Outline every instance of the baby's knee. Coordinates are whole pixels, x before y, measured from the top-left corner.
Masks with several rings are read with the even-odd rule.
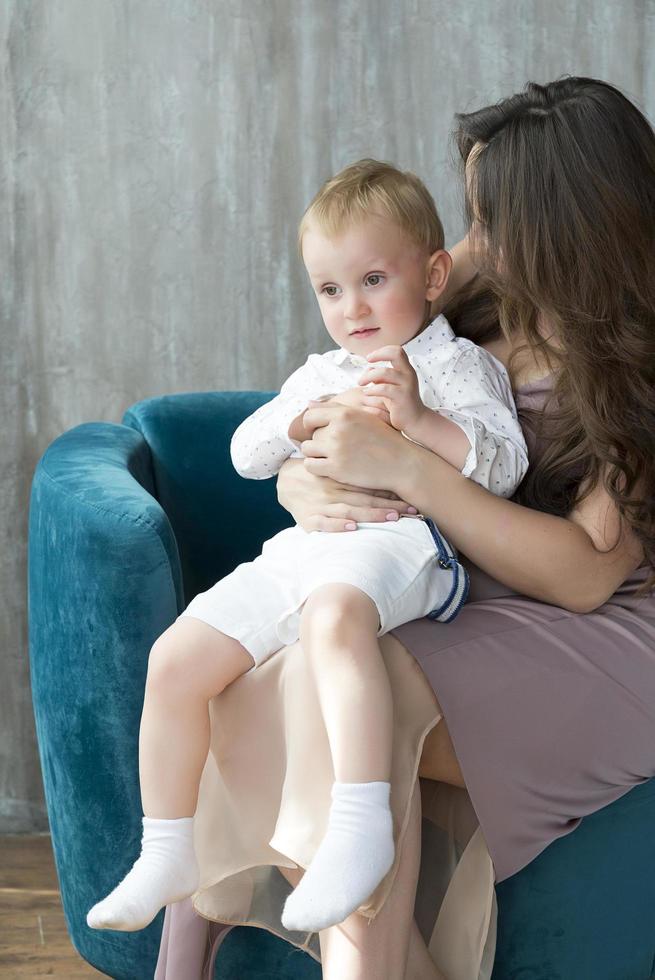
[[[217,679],[212,676],[209,693],[207,687],[208,683],[207,654],[211,652],[214,662],[221,663],[221,635],[202,624],[182,617],[174,622],[154,643],[151,649],[148,663],[147,688],[163,696],[182,697],[210,696],[221,691],[223,686],[215,689]],[[211,649],[207,648],[207,628],[213,642]]]
[[[334,641],[347,640],[365,632],[377,633],[379,622],[377,609],[371,598],[354,586],[346,585],[329,585],[316,590],[309,596],[303,608],[300,625],[301,639],[317,637]]]
[[[149,654],[147,676],[147,688],[160,690],[174,689],[183,681],[188,657],[188,652],[172,630],[168,630],[154,642]]]
[[[238,641],[224,634],[205,623],[192,617],[181,617],[168,628],[154,643],[150,653],[146,686],[146,690],[164,697],[200,699],[207,700],[222,692],[226,686],[251,668],[254,659]]]

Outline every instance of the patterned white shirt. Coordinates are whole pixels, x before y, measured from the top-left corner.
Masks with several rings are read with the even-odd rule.
[[[487,351],[465,338],[456,337],[445,317],[440,315],[403,347],[418,378],[421,399],[427,407],[447,417],[461,428],[469,440],[470,448],[461,472],[499,496],[511,497],[525,473],[528,465],[527,449],[518,418],[507,373],[503,365]],[[246,419],[235,432],[231,444],[232,462],[241,476],[253,479],[263,479],[276,475],[286,458],[302,455],[298,443],[287,436],[290,424],[307,406],[310,401],[355,387],[369,362],[363,357],[340,348],[321,354],[314,354],[284,382],[279,394]]]

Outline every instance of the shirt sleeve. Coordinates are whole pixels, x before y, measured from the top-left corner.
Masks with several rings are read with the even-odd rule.
[[[283,462],[292,455],[301,455],[298,442],[289,438],[288,431],[290,424],[307,406],[309,401],[335,391],[328,391],[329,385],[322,377],[316,363],[316,355],[310,355],[306,363],[295,371],[284,383],[278,395],[262,406],[242,422],[233,435],[230,448],[232,463],[242,477],[259,480],[268,478],[277,474]]]
[[[455,359],[446,377],[441,391],[443,407],[437,406],[437,411],[457,424],[468,438],[470,449],[462,469],[463,474],[497,495],[508,498],[513,495],[528,468],[528,454],[508,378],[488,352],[477,346],[466,347]]]

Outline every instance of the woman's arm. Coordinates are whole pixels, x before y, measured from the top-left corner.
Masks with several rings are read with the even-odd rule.
[[[431,516],[454,545],[486,572],[513,590],[576,612],[588,612],[600,606],[642,561],[641,550],[633,536],[625,532],[614,550],[608,551],[619,533],[620,523],[611,501],[603,490],[596,490],[566,519],[544,514],[498,497],[466,478],[438,456],[403,438],[400,434],[372,418],[357,417],[348,409],[328,405],[310,409],[304,420],[308,428],[315,427],[312,440],[303,443],[304,466],[314,474],[349,483],[383,486],[396,496],[409,500],[422,512]]]

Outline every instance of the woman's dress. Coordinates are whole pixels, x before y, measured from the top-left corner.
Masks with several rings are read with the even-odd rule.
[[[518,595],[470,565],[471,597],[455,621],[444,625],[423,618],[396,629],[383,650],[394,696],[394,732],[391,799],[397,847],[396,862],[361,913],[373,918],[383,904],[395,877],[424,738],[443,715],[446,720],[468,791],[421,779],[423,822],[421,868],[414,915],[436,965],[449,980],[488,980],[495,950],[495,881],[500,881],[519,871],[553,840],[574,830],[583,817],[605,806],[655,774],[655,595],[634,595],[648,571],[640,568],[601,609],[582,615]],[[168,908],[155,980],[208,980],[227,923],[263,926],[320,959],[318,936],[286,932],[279,919],[290,886],[275,866],[308,867],[324,833],[334,775],[315,690],[299,645],[295,644],[245,675],[211,703],[212,737],[210,754],[203,774],[195,830],[202,880],[193,901]],[[547,378],[517,391],[518,408],[542,408],[551,387]],[[539,448],[526,430],[532,459]]]

